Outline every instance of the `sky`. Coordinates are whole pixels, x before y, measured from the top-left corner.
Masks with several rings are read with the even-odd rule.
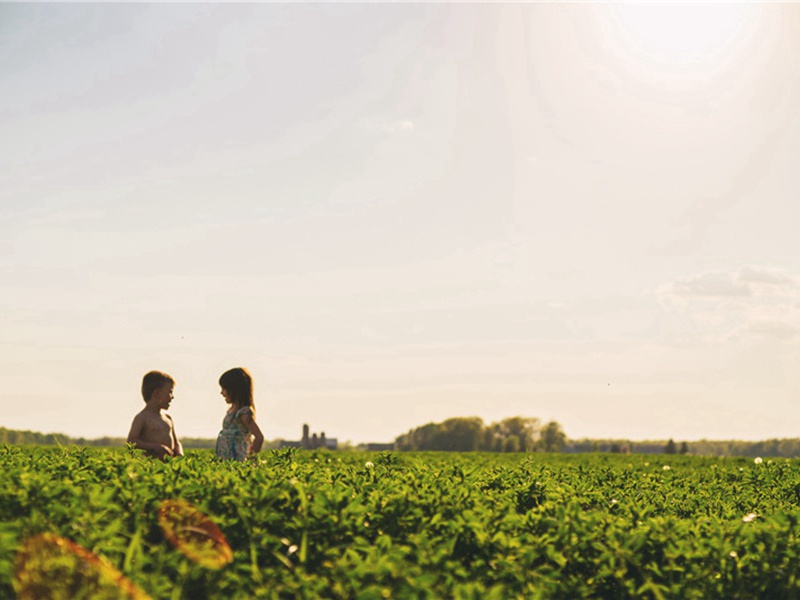
[[[475,415],[490,423],[516,415],[559,421],[568,437],[695,440],[800,437],[800,109],[800,3],[653,3],[2,4],[0,21],[0,426],[85,437],[126,436],[133,416],[142,408],[141,377],[151,369],[166,371],[177,380],[171,413],[179,436],[216,437],[226,408],[217,383],[222,371],[244,365],[254,377],[257,419],[267,439],[299,439],[303,423],[341,442],[387,442],[421,424]]]

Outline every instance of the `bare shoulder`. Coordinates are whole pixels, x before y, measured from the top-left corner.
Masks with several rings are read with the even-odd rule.
[[[147,418],[147,414],[145,410],[141,410],[141,411],[137,413],[134,417],[132,422],[134,425],[137,424],[142,424]]]
[[[139,438],[145,428],[147,414],[142,410],[134,416],[132,421],[127,440],[129,442]]]

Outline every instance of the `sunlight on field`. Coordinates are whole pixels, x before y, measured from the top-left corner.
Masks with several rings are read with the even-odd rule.
[[[186,501],[178,499],[173,501],[168,499],[161,503],[158,513],[158,522],[165,536],[171,544],[193,561],[205,567],[213,569],[219,569],[232,561],[233,557],[231,550],[224,536],[217,526],[201,511]]]
[[[94,598],[112,598],[138,600],[149,600],[149,596],[139,589],[106,560],[69,540],[53,534],[46,533],[29,538],[22,543],[17,553],[14,585],[18,600],[41,600],[49,598],[68,599],[77,597]]]

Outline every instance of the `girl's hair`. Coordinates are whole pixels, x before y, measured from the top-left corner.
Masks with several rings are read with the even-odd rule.
[[[249,406],[254,412],[253,389],[252,378],[247,370],[243,368],[238,367],[229,370],[222,374],[219,380],[219,385],[229,393],[232,403],[240,407]]]

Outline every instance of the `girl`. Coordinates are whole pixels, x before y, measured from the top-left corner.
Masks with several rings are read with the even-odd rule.
[[[263,434],[254,419],[255,414],[252,379],[247,370],[243,368],[234,368],[223,373],[219,380],[221,394],[230,406],[223,420],[223,427],[218,436],[216,444],[216,455],[223,459],[231,459],[243,461],[250,456],[256,455],[260,450],[263,443]]]

